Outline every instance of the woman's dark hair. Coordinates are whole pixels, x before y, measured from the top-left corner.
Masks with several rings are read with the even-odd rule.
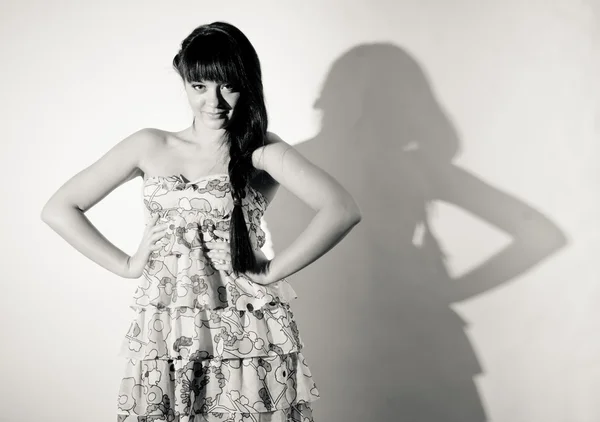
[[[233,270],[237,272],[253,271],[258,273],[257,262],[252,247],[241,204],[246,192],[246,187],[255,170],[251,159],[253,151],[264,144],[268,122],[263,90],[261,67],[256,51],[246,36],[236,26],[223,22],[214,22],[197,27],[182,41],[180,50],[173,59],[173,66],[183,80],[190,82],[204,80],[232,84],[240,94],[231,118],[225,129],[226,135],[224,141],[229,147],[230,162],[228,168],[229,178],[234,204],[230,222],[230,244]]]

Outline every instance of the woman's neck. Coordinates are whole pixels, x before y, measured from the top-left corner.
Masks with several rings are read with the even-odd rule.
[[[224,129],[220,129],[216,130],[207,128],[194,121],[191,126],[186,129],[181,133],[190,143],[202,149],[217,151],[222,147],[226,133]]]

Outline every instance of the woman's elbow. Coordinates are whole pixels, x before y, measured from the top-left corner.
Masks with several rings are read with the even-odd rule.
[[[51,212],[50,207],[50,201],[49,201],[45,203],[41,210],[40,215],[41,220],[45,222],[47,221]]]
[[[351,197],[336,201],[336,207],[338,215],[340,215],[342,220],[346,221],[350,226],[354,226],[360,222],[362,218],[362,214],[360,209],[357,204],[352,197]]]
[[[50,203],[47,203],[42,209],[40,213],[40,218],[44,223],[49,224],[55,217],[56,213],[54,209],[50,206]]]
[[[42,221],[49,225],[65,214],[69,207],[63,204],[59,204],[53,201],[48,201],[42,209],[40,213],[40,217]]]

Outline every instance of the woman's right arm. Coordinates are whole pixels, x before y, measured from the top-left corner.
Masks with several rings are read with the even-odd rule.
[[[104,237],[91,223],[84,213],[106,196],[117,187],[141,174],[139,166],[140,158],[157,136],[151,129],[143,129],[122,140],[97,161],[74,176],[61,186],[46,203],[41,212],[41,219],[70,244],[88,258],[110,271],[123,277],[132,278],[128,272],[129,256]]]

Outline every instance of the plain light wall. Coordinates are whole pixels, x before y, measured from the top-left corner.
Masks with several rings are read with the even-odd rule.
[[[85,258],[40,221],[40,211],[48,197],[70,177],[92,163],[121,139],[144,126],[176,131],[190,124],[191,116],[181,84],[170,63],[182,39],[197,25],[223,19],[245,31],[261,58],[271,129],[336,177],[356,196],[365,219],[332,252],[290,279],[300,297],[292,304],[306,347],[304,351],[322,396],[314,405],[316,421],[408,420],[412,421],[589,422],[600,419],[599,291],[596,265],[600,215],[598,147],[599,4],[593,1],[493,0],[363,1],[246,2],[37,1],[2,2],[0,49],[3,60],[0,103],[4,132],[0,171],[2,181],[3,346],[1,350],[3,421],[113,421],[124,361],[116,355],[131,316],[128,303],[138,281],[121,279]],[[129,254],[136,251],[143,228],[140,178],[114,191],[86,215],[107,238]],[[266,214],[275,252],[284,248],[310,218],[308,210],[282,189]]]

